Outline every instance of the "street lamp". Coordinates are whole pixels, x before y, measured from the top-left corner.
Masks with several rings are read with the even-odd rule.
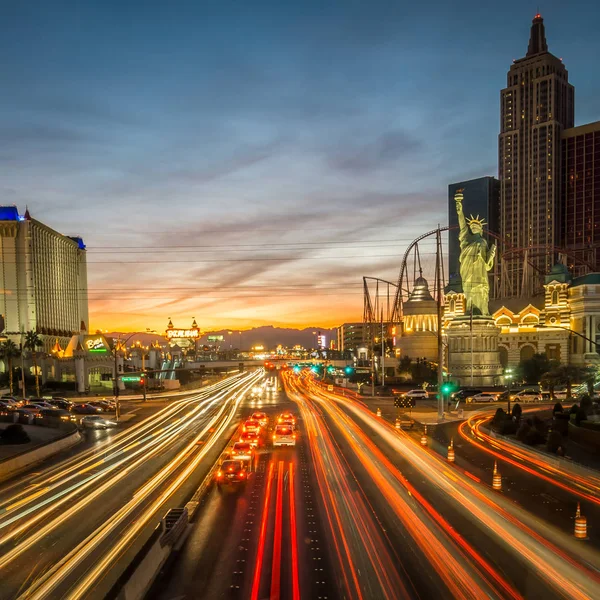
[[[506,368],[505,371],[505,379],[507,382],[508,399],[507,402],[507,411],[510,416],[511,410],[511,397],[510,399],[511,391],[511,383],[513,376],[513,369],[511,368]]]
[[[120,409],[119,386],[118,387],[119,378],[117,361],[118,353],[118,347],[120,344],[121,337],[115,340],[113,337],[114,370],[115,394],[115,403],[116,407],[115,412],[115,417],[117,421],[120,417]],[[123,343],[126,352],[126,344],[136,333],[136,331],[127,337]]]

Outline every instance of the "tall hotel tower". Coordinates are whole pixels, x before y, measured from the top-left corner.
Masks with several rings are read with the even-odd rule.
[[[501,129],[499,138],[500,231],[504,238],[504,251],[513,249],[512,253],[505,254],[502,263],[502,297],[526,297],[540,291],[544,273],[548,273],[556,260],[555,248],[560,246],[561,218],[560,196],[561,188],[561,137],[563,130],[574,126],[574,87],[568,83],[568,73],[561,60],[548,51],[542,15],[538,14],[533,19],[526,57],[514,61],[507,75],[507,87],[501,91]]]

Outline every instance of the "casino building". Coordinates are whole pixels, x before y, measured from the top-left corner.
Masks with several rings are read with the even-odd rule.
[[[16,206],[0,206],[0,256],[2,267],[0,271],[0,312],[5,328],[0,334],[20,345],[22,332],[37,331],[44,343],[44,351],[49,353],[58,338],[60,345],[66,346],[74,335],[89,328],[86,246],[81,238],[65,236],[32,217],[27,209],[22,216]]]

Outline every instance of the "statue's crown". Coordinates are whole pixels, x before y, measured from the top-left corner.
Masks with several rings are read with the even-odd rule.
[[[476,224],[483,228],[483,226],[487,224],[484,218],[480,218],[478,214],[477,217],[473,217],[472,213],[469,219],[468,217],[467,222],[469,225]]]

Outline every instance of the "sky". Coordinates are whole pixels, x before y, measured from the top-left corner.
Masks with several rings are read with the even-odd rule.
[[[87,244],[90,329],[164,330],[170,316],[177,327],[188,327],[195,316],[201,329],[241,329],[259,325],[328,327],[363,319],[363,275],[397,281],[403,254],[413,238],[447,223],[447,185],[452,182],[497,173],[498,98],[512,60],[525,55],[531,21],[538,7],[544,18],[550,51],[563,59],[576,90],[576,125],[600,119],[600,74],[598,68],[600,3],[591,1],[528,3],[521,0],[414,3],[397,0],[289,1],[232,0],[156,1],[32,1],[3,3],[0,43],[0,204],[28,205],[31,216],[68,235],[81,235]],[[423,263],[433,263],[433,245],[423,244]]]

